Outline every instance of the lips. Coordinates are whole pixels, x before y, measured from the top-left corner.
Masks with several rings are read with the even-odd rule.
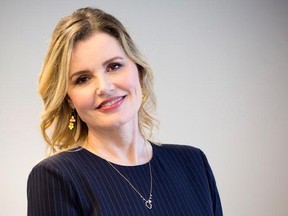
[[[107,109],[116,107],[116,106],[120,105],[125,97],[126,96],[118,96],[120,97],[116,97],[110,98],[106,100],[105,100],[102,102],[100,104],[97,108],[98,109]]]

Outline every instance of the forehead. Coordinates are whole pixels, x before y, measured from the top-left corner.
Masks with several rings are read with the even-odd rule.
[[[88,66],[94,63],[95,65],[96,63],[100,64],[108,59],[117,56],[123,57],[121,58],[127,57],[123,49],[117,40],[113,37],[106,33],[100,32],[96,32],[89,37],[76,43],[72,51],[70,66],[70,70],[74,70],[80,66],[82,67],[86,65]]]

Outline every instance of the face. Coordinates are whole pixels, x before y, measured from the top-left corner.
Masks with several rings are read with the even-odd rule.
[[[138,111],[140,107],[142,99],[142,95],[138,71],[135,63],[128,58],[116,39],[105,33],[98,32],[87,39],[77,42],[76,46],[73,48],[69,73],[68,90],[69,101],[72,108],[75,108],[79,116],[87,125],[89,130],[93,129],[100,130],[115,129],[127,125],[138,126]]]

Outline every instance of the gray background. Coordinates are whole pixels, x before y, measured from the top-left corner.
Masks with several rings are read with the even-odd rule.
[[[206,154],[213,169],[221,195],[225,216],[253,216],[257,215],[268,216],[288,216],[288,159],[287,155],[288,121],[288,0],[231,0],[149,1],[107,0],[103,1],[81,0],[27,0],[23,1],[1,0],[0,7],[0,105],[0,127],[1,139],[0,162],[0,215],[26,215],[26,183],[28,174],[33,166],[44,157],[45,146],[40,133],[39,126],[42,103],[37,92],[38,73],[43,62],[52,31],[60,18],[71,13],[76,8],[87,6],[95,6],[103,9],[119,18],[126,26],[138,45],[153,67],[155,75],[155,88],[158,99],[158,115],[161,125],[158,137],[160,141],[168,143],[179,143],[193,145],[202,149]]]

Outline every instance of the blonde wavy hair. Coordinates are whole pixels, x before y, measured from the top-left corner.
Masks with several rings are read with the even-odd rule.
[[[70,15],[61,19],[55,28],[40,75],[39,82],[39,91],[44,103],[44,108],[41,125],[41,129],[44,139],[48,145],[49,155],[57,152],[74,148],[80,145],[86,138],[88,133],[88,129],[86,123],[81,120],[79,116],[75,112],[76,118],[76,127],[72,130],[68,129],[69,120],[71,116],[72,108],[69,106],[67,93],[68,85],[68,74],[72,51],[76,43],[89,37],[96,32],[104,32],[114,37],[119,43],[127,55],[137,66],[141,85],[145,98],[138,112],[138,122],[139,130],[143,137],[148,140],[153,138],[153,132],[155,127],[157,128],[157,121],[153,116],[153,112],[156,108],[156,100],[153,91],[153,76],[151,68],[143,56],[138,50],[135,44],[121,22],[111,15],[99,9],[91,8],[82,8],[77,10]]]

